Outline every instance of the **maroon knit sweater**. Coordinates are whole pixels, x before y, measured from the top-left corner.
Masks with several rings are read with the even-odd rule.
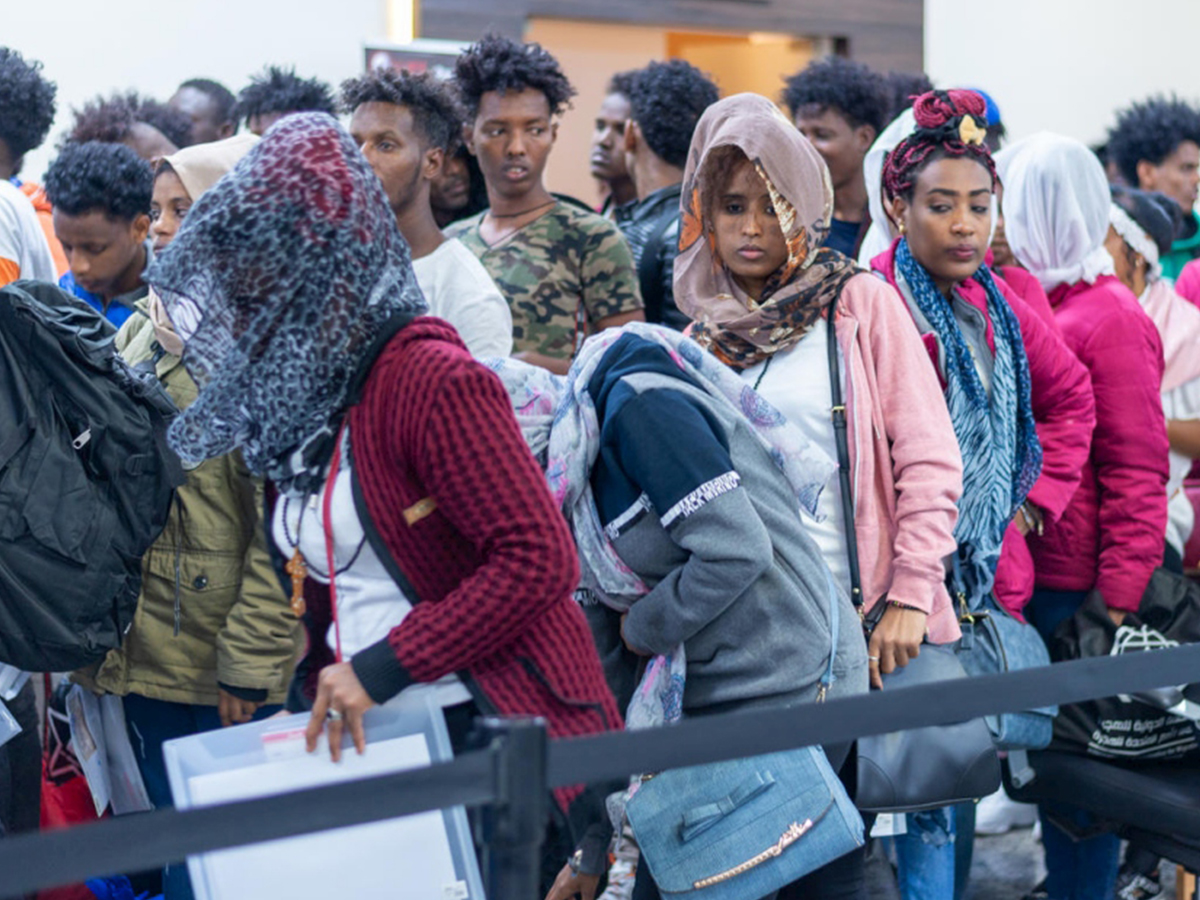
[[[473,360],[451,326],[435,318],[420,318],[392,337],[371,368],[358,402],[348,414],[356,502],[373,545],[387,548],[379,555],[415,605],[410,614],[384,640],[356,654],[350,662],[371,698],[381,703],[413,682],[432,682],[451,672],[462,674],[485,713],[544,716],[552,737],[578,736],[622,727],[620,712],[607,685],[585,616],[572,598],[580,573],[568,526],[550,496],[543,473],[527,449],[500,379]],[[327,592],[309,591],[315,632],[325,632],[329,621]],[[326,634],[313,633],[310,646],[323,647]],[[560,801],[570,801],[573,791],[559,794]]]

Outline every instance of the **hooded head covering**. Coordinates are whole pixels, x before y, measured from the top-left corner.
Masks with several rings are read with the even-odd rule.
[[[876,139],[864,158],[863,167],[871,224],[861,246],[858,258],[859,264],[867,267],[875,257],[889,248],[893,241],[887,225],[888,217],[883,205],[882,177],[885,161],[893,149],[913,133],[916,127],[914,115],[911,106],[902,112]]]
[[[218,141],[193,145],[162,158],[176,174],[194,203],[236,165],[258,142],[259,138],[249,132]]]
[[[174,421],[169,434],[171,444],[184,460],[199,461],[241,448],[250,470],[273,478],[285,489],[304,493],[318,488],[342,413],[361,377],[388,337],[427,308],[412,271],[410,254],[377,178],[347,133],[328,114],[306,113],[285,117],[228,174],[201,196],[189,212],[177,237],[152,265],[146,280],[157,290],[185,346],[183,361],[201,389],[197,400]]]
[[[739,369],[756,364],[777,351],[790,348],[804,336],[848,279],[859,271],[852,261],[837,251],[822,247],[830,226],[834,195],[827,167],[815,149],[768,99],[754,94],[736,94],[709,107],[699,121],[690,148],[682,190],[682,221],[679,252],[675,265],[674,290],[677,305],[697,322],[692,336],[725,363]],[[759,300],[753,300],[737,284],[717,254],[711,215],[713,192],[720,189],[722,155],[713,152],[726,146],[740,149],[767,185],[788,249],[788,259],[770,281]]]
[[[1093,283],[1101,276],[1114,273],[1112,261],[1104,245],[1109,225],[1110,189],[1100,162],[1088,148],[1076,140],[1050,133],[1041,133],[1012,144],[994,156],[1004,188],[1002,203],[1007,240],[1015,256],[1036,278],[1048,293],[1060,285],[1082,282]]]
[[[258,137],[245,133],[215,142],[194,145],[163,158],[162,162],[167,164],[178,177],[193,203],[236,165],[239,160],[258,142]],[[176,333],[157,292],[151,289],[148,299],[149,315],[159,344],[169,353],[175,356],[182,356],[184,342]]]

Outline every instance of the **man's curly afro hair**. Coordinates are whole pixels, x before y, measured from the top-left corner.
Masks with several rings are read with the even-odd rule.
[[[56,209],[68,215],[77,216],[99,210],[112,219],[131,221],[140,215],[150,213],[154,178],[150,165],[125,144],[91,141],[79,143],[67,143],[47,171],[43,184],[48,198]]]
[[[695,128],[704,111],[719,99],[718,88],[704,73],[685,61],[676,59],[665,62],[652,62],[635,75],[629,96],[632,120],[636,122],[650,150],[670,165],[682,168],[685,164]]]
[[[447,82],[430,73],[419,74],[389,68],[374,70],[365,75],[344,81],[341,86],[340,99],[340,111],[351,114],[362,104],[373,102],[387,103],[407,108],[412,115],[414,124],[428,146],[443,149],[447,155],[452,154],[461,140],[462,115],[452,88]]]
[[[93,141],[108,143],[125,143],[134,124],[141,122],[157,129],[172,143],[181,148],[189,145],[191,124],[188,116],[160,102],[140,95],[134,90],[123,94],[117,93],[108,98],[96,98],[74,113],[75,120],[71,130],[66,136],[63,143],[82,143]]]
[[[477,114],[482,95],[494,91],[502,94],[530,89],[540,91],[545,95],[552,115],[557,115],[570,106],[570,100],[576,92],[554,57],[537,43],[522,43],[494,34],[489,34],[458,56],[455,68],[455,79],[461,99],[472,119]]]
[[[1137,103],[1118,113],[1116,124],[1109,133],[1107,147],[1108,156],[1115,161],[1123,177],[1133,186],[1138,186],[1137,164],[1143,159],[1157,166],[1186,140],[1200,144],[1200,109],[1172,95],[1169,99],[1160,95]]]
[[[905,110],[911,108],[916,97],[934,90],[934,86],[930,78],[924,73],[910,73],[891,71],[884,77],[890,99],[887,120],[888,124]]]
[[[262,73],[252,77],[249,84],[240,91],[234,113],[234,121],[248,120],[251,116],[275,113],[320,112],[331,114],[335,113],[335,99],[330,86],[316,78],[304,79],[295,74],[295,70],[269,65]]]
[[[823,111],[833,109],[840,113],[854,126],[869,125],[878,133],[887,125],[891,102],[887,82],[883,76],[865,65],[837,56],[831,56],[811,63],[803,70],[785,79],[783,99],[793,117],[804,107],[815,106]]]
[[[606,88],[606,95],[621,95],[628,99],[632,95],[633,83],[640,70],[631,70],[614,74],[610,79]]]
[[[0,140],[4,141],[12,157],[17,160],[43,143],[54,120],[56,109],[56,85],[41,75],[41,62],[26,62],[18,51],[0,46]]]

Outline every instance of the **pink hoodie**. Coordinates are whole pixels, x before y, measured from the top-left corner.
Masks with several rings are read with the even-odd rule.
[[[1028,496],[1029,502],[1042,510],[1047,524],[1059,520],[1079,484],[1088,455],[1095,421],[1095,410],[1090,379],[1085,367],[1077,360],[1058,333],[1001,278],[995,278],[998,288],[1008,301],[1019,322],[1030,371],[1032,409],[1043,450],[1043,471]],[[1033,557],[1015,525],[1009,524],[997,569],[994,591],[998,603],[1017,616],[1033,594],[1034,582]],[[981,284],[971,279],[957,288],[963,299],[987,315],[986,294]],[[872,260],[872,266],[895,287],[894,256],[895,245]],[[936,336],[922,335],[936,372],[939,358]],[[987,339],[994,352],[990,318]]]
[[[1168,475],[1168,445],[1160,393],[1164,365],[1161,340],[1150,318],[1141,310],[1135,297],[1114,276],[1099,276],[1093,284],[1060,285],[1048,294],[1067,345],[1090,372],[1095,402],[1096,424],[1088,463],[1083,468],[1081,483],[1059,521],[1048,524],[1043,537],[1030,539],[1039,588],[1068,591],[1099,590],[1109,608],[1136,611],[1153,569],[1161,564],[1166,522],[1166,486]]]
[[[927,612],[929,640],[946,644],[962,635],[945,584],[944,559],[956,549],[953,533],[961,487],[962,462],[942,392],[911,318],[893,289],[878,278],[865,272],[847,282],[839,301],[835,327],[844,367],[856,528],[865,605],[868,610],[884,596]]]

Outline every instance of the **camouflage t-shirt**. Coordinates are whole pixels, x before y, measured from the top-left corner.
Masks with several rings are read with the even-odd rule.
[[[612,221],[560,201],[554,208],[492,247],[479,234],[484,213],[450,226],[446,233],[460,239],[481,261],[510,305],[513,322],[513,352],[534,351],[556,359],[571,359],[582,340],[595,331],[596,323],[608,317],[643,309],[637,275],[627,243]]]

